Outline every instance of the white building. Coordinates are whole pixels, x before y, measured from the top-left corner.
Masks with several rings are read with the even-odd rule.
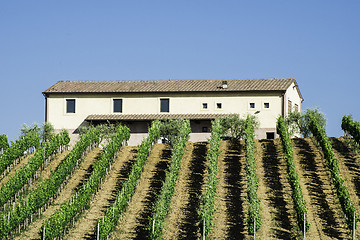
[[[56,130],[66,129],[76,137],[76,131],[80,126],[108,121],[113,122],[121,122],[129,126],[131,131],[130,145],[136,145],[146,136],[147,128],[150,122],[155,119],[174,119],[181,118],[190,119],[192,131],[190,141],[203,141],[210,137],[211,120],[217,117],[235,113],[243,117],[249,114],[255,114],[260,122],[260,127],[256,132],[257,138],[276,138],[276,118],[280,115],[285,116],[291,111],[301,111],[301,104],[303,99],[295,79],[246,79],[244,80],[179,80],[157,81],[59,81],[43,92],[45,99],[45,121],[53,124]]]

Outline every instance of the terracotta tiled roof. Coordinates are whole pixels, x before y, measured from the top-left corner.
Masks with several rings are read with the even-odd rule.
[[[186,119],[195,120],[214,119],[219,117],[223,117],[231,115],[232,114],[172,114],[165,113],[161,114],[102,114],[96,114],[90,115],[84,120],[89,121],[93,121],[114,120],[122,121],[131,120],[146,120],[167,119]]]
[[[145,81],[59,81],[48,89],[44,91],[45,94],[50,93],[134,93],[157,92],[210,92],[227,91],[231,92],[248,91],[285,91],[294,81],[296,85],[295,79],[245,79],[241,80],[237,79],[232,80],[167,80]],[[227,81],[227,88],[222,88],[222,82]]]

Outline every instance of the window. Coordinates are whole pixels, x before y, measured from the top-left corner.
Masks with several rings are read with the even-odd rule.
[[[255,103],[250,103],[250,108],[255,108]]]
[[[206,127],[202,127],[202,132],[208,132],[208,128]]]
[[[264,108],[269,108],[270,107],[269,103],[264,103]]]
[[[75,99],[67,99],[66,102],[66,113],[75,113]]]
[[[113,99],[113,112],[116,113],[122,113],[122,99]]]
[[[222,103],[216,103],[216,108],[218,109],[222,109]]]
[[[202,109],[208,109],[208,104],[206,103],[202,103]]]
[[[273,132],[266,132],[266,139],[275,139],[275,133]]]
[[[161,104],[160,108],[160,112],[169,112],[169,99],[160,99],[160,106]]]
[[[295,104],[294,110],[295,112],[299,112],[298,104]]]
[[[288,113],[291,113],[292,111],[292,104],[291,100],[288,100]]]

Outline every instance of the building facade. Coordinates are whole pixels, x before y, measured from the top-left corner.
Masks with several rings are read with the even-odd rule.
[[[241,118],[249,114],[255,114],[260,122],[260,127],[256,131],[257,138],[276,138],[276,118],[280,115],[285,116],[291,111],[301,111],[301,104],[303,99],[295,79],[245,79],[243,80],[183,80],[151,81],[59,81],[48,89],[43,92],[45,99],[45,121],[53,124],[56,130],[67,129],[74,139],[77,135],[77,129],[81,126],[106,122],[120,122],[129,126],[131,131],[130,145],[138,145],[146,135],[148,126],[153,119],[175,119],[184,118],[190,120],[192,132],[190,137],[190,141],[203,141],[210,137],[211,120],[231,114],[239,114]]]

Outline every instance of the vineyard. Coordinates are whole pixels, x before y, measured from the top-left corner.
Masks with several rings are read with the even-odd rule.
[[[41,143],[36,135],[31,135],[8,146],[4,143],[1,155],[0,204],[0,235],[2,239],[252,239],[310,239],[360,239],[360,230],[357,226],[358,216],[360,212],[360,154],[353,150],[353,145],[359,145],[360,125],[349,116],[344,116],[342,126],[348,138],[328,138],[325,131],[315,120],[310,118],[310,127],[313,137],[291,139],[283,119],[279,117],[277,129],[280,138],[273,140],[255,140],[252,121],[247,118],[244,139],[221,140],[222,127],[220,121],[213,121],[211,137],[208,142],[189,142],[190,126],[188,121],[180,121],[178,134],[169,145],[156,142],[160,136],[161,122],[155,121],[149,129],[149,136],[137,147],[125,145],[129,137],[129,128],[120,125],[107,144],[100,145],[100,131],[92,127],[72,148],[68,148],[69,138],[65,131],[59,134],[50,141]],[[349,137],[355,142],[349,145]]]

